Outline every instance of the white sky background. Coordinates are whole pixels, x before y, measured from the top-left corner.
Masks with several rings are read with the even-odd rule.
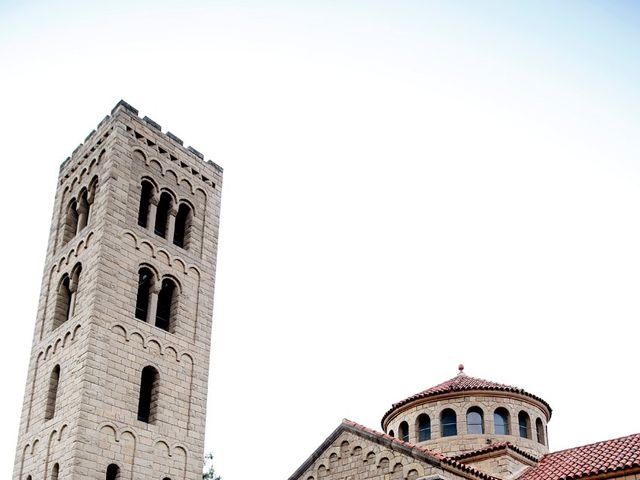
[[[554,450],[640,431],[638,365],[640,266],[640,6],[632,1],[530,2],[327,2],[108,2],[0,2],[0,135],[2,139],[3,273],[0,277],[5,341],[0,356],[4,368],[1,404],[0,477],[11,475],[58,167],[121,97],[225,168],[206,447],[214,452],[216,470],[227,480],[242,480],[258,469],[266,480],[287,478],[346,416],[375,429],[391,403],[454,376],[461,361],[468,374],[520,386],[546,399],[555,408],[548,432]]]

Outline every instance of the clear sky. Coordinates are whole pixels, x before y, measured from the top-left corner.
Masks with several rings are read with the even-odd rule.
[[[345,417],[376,429],[391,403],[454,376],[461,361],[469,374],[519,386],[546,399],[555,409],[548,433],[554,450],[640,431],[638,365],[640,306],[640,4],[632,1],[290,1],[185,1],[36,2],[0,1],[0,130],[1,134],[4,275],[0,276],[5,341],[0,356],[4,366],[1,405],[0,477],[11,473],[58,167],[121,97],[225,168],[206,443],[224,480],[242,480],[258,469],[265,480],[286,479]]]

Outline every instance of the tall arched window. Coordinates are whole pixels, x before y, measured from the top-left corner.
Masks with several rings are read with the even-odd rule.
[[[141,226],[146,228],[148,225],[150,207],[153,196],[155,192],[155,188],[150,181],[143,180],[141,186],[141,192],[138,216],[138,224]]]
[[[120,480],[120,468],[115,464],[111,464],[107,467],[106,474],[106,480]]]
[[[45,411],[45,419],[48,420],[53,418],[55,414],[56,405],[58,393],[58,389],[60,377],[60,366],[56,365],[52,371],[50,376],[49,385],[47,396],[47,401]]]
[[[524,411],[520,411],[518,415],[519,432],[520,438],[531,438],[531,429],[530,418],[528,414]]]
[[[51,480],[58,480],[59,474],[59,464],[57,463],[56,462],[53,466],[51,474]]]
[[[148,319],[149,302],[150,298],[151,288],[153,284],[154,278],[152,271],[146,267],[139,268],[139,274],[137,295],[136,302],[135,317],[138,319],[146,322]]]
[[[147,366],[142,370],[140,386],[138,412],[138,420],[148,423],[155,423],[157,411],[159,384],[159,377],[158,372],[153,366]]]
[[[399,439],[403,441],[408,442],[409,440],[409,427],[407,422],[405,421],[404,421],[400,423],[398,430]]]
[[[484,434],[483,415],[483,411],[478,407],[471,407],[467,412],[467,434]]]
[[[88,191],[85,189],[83,189],[80,194],[78,200],[77,206],[78,218],[77,229],[76,233],[80,232],[84,228],[85,228],[88,222],[89,210],[89,206]]]
[[[501,407],[496,409],[494,413],[494,428],[495,434],[504,435],[510,435],[509,426],[509,412],[505,408]]]
[[[169,278],[165,278],[162,282],[160,291],[158,297],[157,312],[155,322],[155,326],[169,332],[174,332],[174,325],[177,312],[177,290],[175,282]]]
[[[441,415],[441,436],[444,437],[453,436],[457,435],[457,417],[455,412],[451,409],[445,409]]]
[[[166,192],[164,192],[160,195],[160,199],[157,208],[155,223],[155,228],[154,230],[156,234],[164,238],[166,238],[169,213],[173,204],[173,200],[170,194]]]
[[[540,418],[536,418],[536,427],[537,439],[538,443],[545,445],[545,436],[544,427],[542,422]]]
[[[192,209],[185,203],[181,203],[176,216],[173,243],[178,246],[187,249],[189,248],[192,224]]]
[[[67,243],[75,237],[78,227],[78,207],[77,202],[74,198],[69,204],[66,210],[64,227],[63,232],[63,245]]]
[[[58,287],[55,308],[53,325],[53,329],[57,328],[69,319],[71,310],[72,294],[70,287],[71,285],[71,280],[68,274],[64,274]]]
[[[426,441],[431,439],[431,423],[430,418],[427,414],[422,414],[418,416],[417,420],[418,442]]]

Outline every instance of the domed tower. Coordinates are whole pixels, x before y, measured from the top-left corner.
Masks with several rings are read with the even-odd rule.
[[[547,424],[551,417],[552,409],[546,401],[519,388],[469,376],[464,373],[464,366],[460,364],[458,375],[453,378],[394,404],[384,415],[381,422],[383,431],[402,440],[420,445],[446,455],[454,455],[476,450],[492,444],[507,442],[537,457],[548,453]]]

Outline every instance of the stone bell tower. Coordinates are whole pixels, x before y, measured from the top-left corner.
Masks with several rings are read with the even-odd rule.
[[[61,166],[19,431],[13,480],[129,479],[201,480],[214,286],[222,179],[222,169],[176,137],[149,118],[139,118],[137,110],[122,100]]]

